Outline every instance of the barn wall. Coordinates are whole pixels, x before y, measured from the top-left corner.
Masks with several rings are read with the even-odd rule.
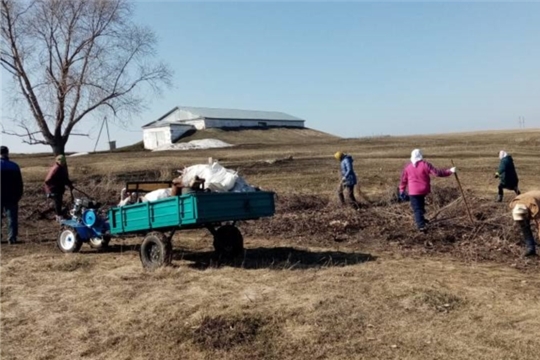
[[[268,120],[269,121],[261,120],[240,120],[218,119],[205,119],[205,127],[208,128],[236,127],[268,127],[272,126],[287,127],[304,127],[304,120],[294,121],[290,121]]]
[[[177,109],[172,115],[174,115],[174,120],[184,122],[184,120],[190,120],[199,119],[200,117],[200,115],[192,113],[188,111],[180,109]]]
[[[198,120],[182,120],[182,124],[190,125],[194,127],[198,130],[201,130],[206,128],[205,125],[205,121],[204,119],[200,119]]]
[[[187,132],[193,129],[192,125],[172,124],[170,126],[170,137],[169,141],[172,143],[174,142]]]
[[[180,120],[179,111],[178,109],[177,109],[167,116],[160,120],[163,121],[164,123],[168,122],[172,122]]]

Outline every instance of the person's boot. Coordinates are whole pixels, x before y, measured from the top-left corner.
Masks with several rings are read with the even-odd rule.
[[[355,201],[356,202],[351,202],[351,207],[355,210],[359,210],[363,207],[362,206],[359,202]]]
[[[503,195],[498,195],[497,198],[497,202],[502,202],[503,200]]]
[[[535,248],[533,248],[529,247],[524,254],[525,257],[532,257],[537,256],[537,254]]]
[[[339,201],[341,205],[345,205],[345,201],[344,196],[342,193],[339,193],[338,196]]]

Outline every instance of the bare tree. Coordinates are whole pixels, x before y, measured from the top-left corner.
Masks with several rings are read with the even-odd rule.
[[[2,66],[13,78],[16,91],[14,96],[22,101],[31,114],[30,120],[15,119],[22,132],[2,130],[7,134],[22,136],[25,143],[50,145],[55,154],[62,154],[70,135],[88,135],[74,132],[74,127],[89,115],[101,112],[112,112],[116,118],[127,117],[142,110],[147,97],[145,90],[160,91],[164,85],[170,85],[171,71],[165,64],[155,60],[156,37],[151,29],[133,23],[133,4],[127,0],[0,0],[2,12],[0,62]]]

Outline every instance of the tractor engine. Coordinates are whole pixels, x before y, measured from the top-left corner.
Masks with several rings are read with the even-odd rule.
[[[92,200],[85,198],[76,198],[74,202],[73,208],[70,210],[70,214],[73,220],[84,223],[87,226],[91,227],[95,225],[98,218],[97,210],[100,206],[100,204]]]

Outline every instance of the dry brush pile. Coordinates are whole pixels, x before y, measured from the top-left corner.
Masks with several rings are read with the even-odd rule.
[[[473,223],[469,220],[463,200],[457,188],[450,187],[440,188],[435,187],[427,200],[427,217],[430,221],[428,234],[421,234],[415,228],[409,203],[399,203],[394,189],[389,189],[386,194],[357,210],[349,207],[343,207],[326,196],[311,194],[278,194],[276,216],[242,224],[242,230],[245,236],[256,236],[266,238],[278,238],[290,241],[292,245],[331,247],[337,246],[353,248],[362,245],[373,245],[414,254],[446,254],[470,261],[486,260],[511,263],[519,267],[539,262],[519,260],[523,249],[519,230],[512,221],[507,203],[497,203],[490,199],[479,198],[470,193],[466,194],[468,203],[472,209]],[[41,184],[32,184],[26,188],[20,211],[20,220],[30,240],[36,242],[55,240],[58,231],[51,202],[45,199]],[[115,179],[101,179],[87,179],[80,187],[107,208],[116,204],[121,186]],[[65,201],[70,196],[66,194]]]
[[[393,191],[388,191],[388,195],[357,210],[347,207],[343,207],[323,196],[299,194],[280,195],[277,200],[277,208],[275,217],[260,220],[244,225],[246,235],[265,237],[277,237],[288,239],[297,244],[311,246],[343,246],[352,247],[360,245],[380,245],[415,254],[439,254],[444,253],[469,261],[488,261],[506,262],[520,266],[538,265],[537,261],[520,260],[522,250],[520,230],[514,224],[507,204],[476,197],[470,193],[466,195],[473,219],[471,223],[463,200],[457,188],[435,188],[427,200],[427,211],[426,218],[430,221],[428,234],[419,233],[415,228],[409,203],[399,203]]]

